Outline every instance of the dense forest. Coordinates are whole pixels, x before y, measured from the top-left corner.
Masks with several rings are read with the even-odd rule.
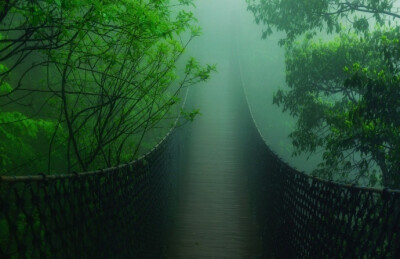
[[[395,188],[400,187],[400,96],[399,85],[400,35],[398,3],[392,0],[360,0],[348,1],[326,0],[273,0],[267,1],[247,0],[249,10],[254,14],[256,22],[263,25],[263,37],[267,38],[277,32],[283,32],[284,36],[278,42],[285,50],[285,73],[287,89],[278,90],[273,97],[273,102],[296,119],[296,124],[290,136],[294,148],[293,155],[308,154],[322,152],[322,161],[313,173],[318,176],[329,179],[374,186],[379,185]]]
[[[193,5],[193,0],[145,0],[141,1],[121,0],[37,0],[33,1],[17,0],[0,1],[0,175],[25,175],[41,173],[50,174],[83,171],[113,166],[133,160],[142,152],[155,144],[146,140],[145,135],[153,129],[152,140],[167,132],[161,128],[169,128],[179,112],[188,120],[193,120],[198,111],[180,110],[184,89],[207,79],[215,66],[201,65],[194,59],[183,55],[189,43],[202,32],[189,8]]]

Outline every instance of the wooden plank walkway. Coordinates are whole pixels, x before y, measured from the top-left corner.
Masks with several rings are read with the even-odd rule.
[[[202,0],[197,3],[198,16],[204,32],[203,36],[191,45],[191,49],[195,49],[195,56],[201,57],[203,63],[218,63],[218,73],[214,74],[210,82],[192,88],[189,95],[188,104],[195,108],[200,108],[202,114],[189,127],[185,150],[185,157],[180,185],[180,199],[174,220],[175,224],[168,243],[167,258],[187,259],[202,258],[258,258],[261,252],[260,238],[252,208],[247,174],[251,157],[248,139],[248,127],[253,123],[250,119],[243,93],[239,69],[234,44],[237,31],[233,21],[236,17],[229,14],[232,0]]]
[[[220,73],[212,83],[193,92],[196,97],[195,101],[200,107],[203,115],[191,125],[186,151],[187,158],[182,177],[179,206],[175,219],[175,230],[172,234],[168,254],[170,258],[256,258],[260,251],[259,236],[251,207],[249,189],[247,178],[247,170],[246,137],[246,123],[250,123],[243,112],[243,102],[238,102],[238,81],[234,82],[236,76],[232,76],[233,70],[228,68],[227,73]]]
[[[218,58],[218,73],[205,85],[194,88],[190,93],[189,102],[193,107],[200,108],[202,115],[195,120],[189,127],[189,134],[185,149],[186,157],[181,183],[180,198],[177,212],[174,219],[175,227],[170,239],[167,254],[169,258],[257,258],[261,252],[259,236],[250,199],[250,192],[247,178],[248,164],[252,161],[246,151],[250,149],[246,141],[247,129],[251,123],[242,90],[240,75],[233,48],[227,44],[227,50],[215,54]],[[204,53],[206,57],[214,55],[211,49],[211,53]],[[202,41],[202,47],[206,48],[207,44]]]

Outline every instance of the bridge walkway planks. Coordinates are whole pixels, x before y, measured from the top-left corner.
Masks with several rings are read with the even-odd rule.
[[[214,75],[213,79],[205,85],[194,88],[190,93],[189,104],[196,108],[200,108],[202,114],[189,127],[189,134],[185,149],[186,156],[183,173],[180,185],[180,197],[177,212],[174,218],[175,223],[174,230],[171,236],[167,253],[169,258],[256,258],[260,253],[260,238],[251,204],[247,173],[249,169],[248,163],[252,155],[245,152],[250,149],[246,140],[248,133],[247,125],[251,123],[243,94],[239,72],[234,55],[231,49],[225,53],[226,57],[218,60],[218,74]]]

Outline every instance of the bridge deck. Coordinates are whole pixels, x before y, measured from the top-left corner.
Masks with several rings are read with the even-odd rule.
[[[251,207],[246,173],[247,169],[246,152],[246,126],[250,124],[240,83],[239,72],[232,53],[229,48],[222,53],[203,53],[209,57],[219,55],[218,62],[218,72],[208,84],[198,87],[191,92],[190,104],[201,109],[202,116],[198,117],[190,127],[186,150],[187,157],[181,184],[181,195],[177,214],[175,219],[176,225],[171,239],[168,253],[170,258],[255,258],[259,253],[259,237]],[[198,48],[207,48],[207,42],[200,42]]]

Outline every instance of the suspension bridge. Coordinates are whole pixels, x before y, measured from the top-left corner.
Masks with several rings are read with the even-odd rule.
[[[154,149],[137,161],[114,168],[70,175],[44,175],[21,177],[2,177],[0,183],[0,258],[35,258],[39,257],[70,258],[272,258],[295,258],[376,257],[399,258],[400,251],[400,192],[343,185],[314,178],[297,171],[286,164],[267,147],[254,122],[245,98],[238,61],[231,55],[220,67],[221,73],[207,86],[196,89],[190,93],[189,104],[201,108],[203,115],[190,126],[173,129]]]
[[[201,109],[202,115],[191,125],[175,128],[152,150],[137,161],[104,170],[66,175],[42,175],[19,177],[0,177],[0,258],[376,258],[400,258],[400,191],[368,188],[340,184],[311,177],[295,170],[280,159],[267,145],[258,129],[246,100],[240,65],[234,46],[227,47],[225,51],[214,52],[210,46],[205,46],[209,56],[222,56],[218,73],[209,84],[193,89],[189,94],[187,105]]]

